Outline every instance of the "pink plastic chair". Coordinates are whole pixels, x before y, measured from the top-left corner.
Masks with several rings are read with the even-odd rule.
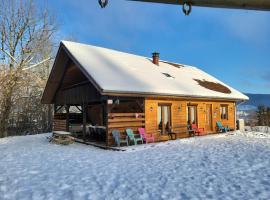
[[[146,134],[145,129],[143,128],[138,128],[139,133],[147,144],[149,141],[154,142],[155,138],[154,140],[154,134]]]
[[[204,128],[198,128],[196,124],[192,124],[192,129],[195,133],[196,134],[199,136],[205,135],[206,134],[204,130]]]

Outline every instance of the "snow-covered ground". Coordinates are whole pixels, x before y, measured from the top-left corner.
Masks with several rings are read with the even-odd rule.
[[[11,137],[0,140],[0,199],[39,200],[59,199],[63,200],[74,199],[151,199],[155,200],[162,199],[219,199],[223,200],[230,199],[270,199],[270,134],[266,134],[262,137],[258,132],[234,132],[227,135],[223,134],[172,141],[155,144],[141,145],[123,148],[127,151],[120,152],[100,149],[82,144],[75,144],[64,146],[49,143],[46,139],[47,134],[31,136]]]

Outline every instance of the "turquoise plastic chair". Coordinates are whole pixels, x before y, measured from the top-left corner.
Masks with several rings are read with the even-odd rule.
[[[220,121],[219,121],[217,122],[216,122],[218,129],[219,132],[225,132],[225,133],[229,131],[230,131],[229,127],[225,127],[223,126],[222,125]]]
[[[136,146],[139,140],[143,145],[143,139],[141,135],[139,134],[134,134],[132,129],[126,129],[126,132],[130,141],[133,141]]]
[[[121,139],[120,134],[121,133],[117,130],[112,130],[112,134],[114,138],[115,142],[119,148],[121,145],[122,144],[126,144],[128,146],[129,145],[128,143],[128,139],[127,135],[125,139]]]

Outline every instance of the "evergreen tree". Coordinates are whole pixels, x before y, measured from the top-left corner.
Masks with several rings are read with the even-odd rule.
[[[267,107],[267,126],[270,126],[270,107]]]
[[[265,110],[264,106],[258,106],[257,116],[258,124],[259,126],[263,126],[264,124],[264,108]]]

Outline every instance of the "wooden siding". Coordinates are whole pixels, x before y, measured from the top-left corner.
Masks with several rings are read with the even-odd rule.
[[[145,117],[146,121],[145,124],[146,132],[148,133],[152,133],[154,134],[156,139],[159,140],[167,140],[170,138],[166,135],[160,135],[158,131],[158,123],[157,119],[158,111],[158,105],[161,104],[171,104],[171,122],[172,130],[177,133],[178,138],[187,136],[186,129],[186,102],[184,101],[170,100],[166,100],[146,99],[145,102]]]
[[[54,113],[53,126],[53,131],[66,131],[66,114],[64,113]]]
[[[109,146],[113,146],[114,144],[114,142],[112,134],[112,130],[115,129],[119,130],[123,137],[127,134],[124,133],[127,128],[131,128],[134,132],[134,133],[138,133],[138,128],[146,126],[145,125],[145,114],[143,113],[108,113],[108,125],[107,144]]]
[[[101,96],[97,89],[95,87],[88,79],[79,68],[77,65],[76,65],[71,61],[68,62],[65,72],[62,76],[62,79],[59,85],[56,93],[54,99],[54,103],[59,105],[70,104],[79,105],[85,102],[89,103],[93,102],[97,102],[101,100]]]
[[[54,100],[56,104],[61,105],[68,104],[79,105],[83,103],[84,102],[89,102],[87,103],[94,102],[99,102],[101,97],[97,90],[93,87],[90,82],[89,82],[82,85],[79,85],[75,87],[64,89],[60,89],[57,93]]]
[[[212,100],[206,101],[186,100],[164,99],[149,99],[151,98],[145,100],[145,127],[147,133],[154,133],[156,138],[160,140],[167,140],[170,138],[165,135],[160,135],[158,131],[157,112],[159,104],[171,104],[171,124],[173,132],[177,133],[177,138],[189,137],[186,132],[187,128],[186,129],[187,123],[187,105],[197,105],[197,112],[198,128],[206,128],[206,105],[211,103],[212,107],[212,131],[208,132],[216,132],[216,122],[221,121],[224,126],[228,126],[233,129],[235,129],[235,102],[217,101]],[[228,120],[221,120],[220,113],[220,105],[223,104],[228,105]]]
[[[66,120],[58,119],[54,119],[53,122],[53,131],[66,131]]]

